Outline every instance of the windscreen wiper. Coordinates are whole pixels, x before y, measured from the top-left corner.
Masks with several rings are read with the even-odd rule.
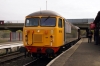
[[[50,16],[48,16],[44,21],[44,22],[50,18]]]

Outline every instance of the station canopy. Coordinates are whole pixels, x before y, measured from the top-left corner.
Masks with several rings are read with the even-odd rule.
[[[88,24],[93,23],[94,19],[92,18],[90,19],[67,19],[68,21],[74,24]]]

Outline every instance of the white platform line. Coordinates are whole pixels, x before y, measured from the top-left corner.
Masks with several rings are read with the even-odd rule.
[[[0,49],[11,48],[20,46],[24,46],[23,45],[22,43],[13,43],[11,44],[6,44],[0,45]]]

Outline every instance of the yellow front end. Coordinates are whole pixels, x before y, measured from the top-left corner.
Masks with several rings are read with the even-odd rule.
[[[23,37],[24,45],[27,46],[34,46],[47,47],[57,47],[62,46],[63,42],[63,30],[60,28],[59,30],[58,27],[48,27],[50,28],[46,27],[24,27],[23,30],[24,30],[23,33]]]
[[[28,25],[29,26],[24,26],[23,31],[23,38],[24,46],[29,46],[44,47],[59,47],[63,45],[64,43],[64,22],[63,21],[64,19],[58,16],[54,17],[37,17],[35,18],[34,16],[34,19],[37,19],[40,21],[37,21],[38,23],[38,25],[36,24],[38,26],[34,26],[32,27],[29,23],[31,23],[31,19],[33,19],[33,18],[29,17],[25,18],[27,19],[25,25],[27,25],[28,22]],[[42,18],[43,19],[46,19],[42,22],[44,23],[48,22],[48,20],[52,19],[50,20],[54,19],[55,20],[54,23],[55,21],[55,26],[47,26],[47,28],[44,24],[45,27],[39,25],[43,25],[41,23]],[[33,22],[36,23],[36,20],[35,22],[33,21],[32,20],[32,24]]]

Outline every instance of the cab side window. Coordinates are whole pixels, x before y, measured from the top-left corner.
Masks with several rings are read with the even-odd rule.
[[[63,28],[65,25],[65,20],[63,18]]]
[[[58,22],[58,27],[61,28],[62,28],[62,19],[59,19]]]

